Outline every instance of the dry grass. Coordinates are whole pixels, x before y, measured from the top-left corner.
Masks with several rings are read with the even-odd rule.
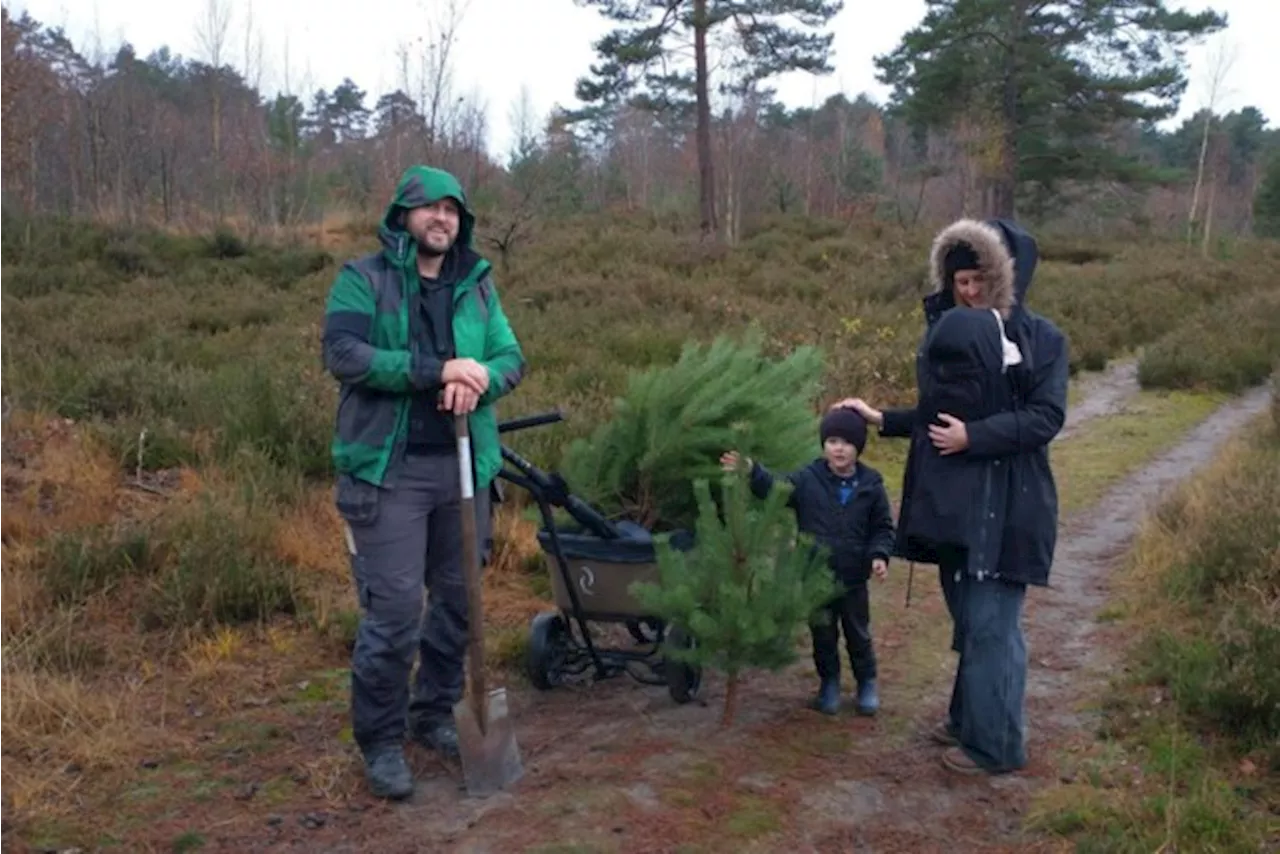
[[[1103,741],[1086,754],[1063,757],[1065,783],[1043,794],[1032,815],[1032,824],[1075,842],[1078,850],[1150,851],[1154,850],[1257,851],[1275,843],[1280,795],[1280,685],[1275,664],[1280,651],[1280,537],[1280,418],[1263,415],[1247,435],[1229,445],[1210,468],[1168,497],[1144,527],[1116,584],[1118,592],[1110,617],[1123,620],[1125,634],[1135,639],[1124,674],[1117,677],[1104,703]]]
[[[49,244],[6,253],[5,334],[12,348],[4,378],[6,399],[17,404],[5,426],[2,569],[5,824],[28,839],[87,843],[141,815],[180,813],[195,795],[181,783],[138,782],[142,760],[259,773],[272,797],[340,798],[358,783],[346,723],[346,662],[358,616],[327,470],[334,388],[316,362],[319,310],[338,259],[372,247],[371,228],[333,222],[281,249],[220,239],[78,229],[50,232]],[[544,242],[517,256],[498,284],[534,369],[501,415],[564,407],[569,423],[512,437],[511,444],[541,465],[555,467],[567,442],[594,429],[631,370],[674,360],[683,341],[759,326],[775,351],[813,342],[827,350],[826,396],[862,393],[888,405],[909,396],[927,234],[853,234],[842,224],[790,221],[753,235],[730,252],[633,222],[602,218],[549,230]],[[1123,247],[1108,264],[1044,263],[1033,301],[1067,328],[1077,367],[1163,336],[1216,295],[1225,266],[1184,258],[1175,247]],[[516,489],[496,516],[495,551],[483,585],[495,670],[519,661],[530,616],[548,607],[547,571]],[[1109,433],[1107,462],[1063,489],[1089,491],[1159,443],[1139,424]],[[1244,291],[1270,281],[1277,253],[1263,244],[1243,248],[1228,285]],[[897,489],[904,443],[874,441],[868,455]],[[1176,433],[1192,416],[1159,408],[1145,426]],[[896,608],[903,592],[901,575],[877,593]],[[923,607],[910,615],[926,637],[939,625]],[[1176,274],[1179,298],[1170,301],[1164,281]]]
[[[298,693],[307,675],[342,666],[355,623],[355,601],[342,537],[328,487],[315,486],[267,520],[260,548],[295,571],[306,606],[303,615],[239,624],[178,625],[153,633],[140,633],[134,616],[152,589],[146,582],[128,579],[64,605],[50,604],[48,538],[144,524],[159,536],[227,500],[236,487],[233,475],[216,467],[174,474],[164,497],[133,487],[104,444],[82,426],[51,415],[22,412],[6,424],[3,559],[0,568],[4,634],[3,659],[4,798],[6,821],[21,831],[83,824],[85,802],[104,805],[113,781],[133,780],[140,762],[190,758],[200,752],[192,726],[208,719],[234,720],[248,710],[271,707]],[[542,571],[531,523],[510,505],[496,516],[494,561],[485,574],[485,598],[491,621],[515,630],[497,635],[491,649],[500,663],[513,661],[522,651],[524,625],[546,602],[532,592],[529,573]],[[336,797],[355,784],[349,748],[335,742],[334,750],[302,763],[310,786],[323,797]],[[316,645],[316,632],[337,639],[337,645]],[[324,699],[335,702],[346,687],[330,687]]]
[[[0,527],[4,543],[34,543],[55,533],[72,531],[110,522],[118,512],[120,468],[100,444],[69,421],[37,412],[15,412],[4,428],[5,510]]]

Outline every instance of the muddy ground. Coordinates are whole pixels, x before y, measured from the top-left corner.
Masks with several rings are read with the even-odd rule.
[[[120,839],[125,850],[486,852],[553,851],[686,852],[703,851],[1056,851],[1049,840],[1024,837],[1021,824],[1033,792],[1063,775],[1062,757],[1089,744],[1094,728],[1090,706],[1117,645],[1096,618],[1108,595],[1108,573],[1130,540],[1148,503],[1213,456],[1222,441],[1267,405],[1268,393],[1260,390],[1223,406],[1172,449],[1120,483],[1090,510],[1064,521],[1051,585],[1028,595],[1027,635],[1031,665],[1028,684],[1029,767],[1021,773],[993,779],[957,777],[942,769],[939,749],[920,735],[944,714],[955,661],[947,649],[948,624],[933,568],[916,567],[911,605],[904,607],[902,576],[876,592],[873,615],[881,673],[882,713],[875,719],[858,718],[849,709],[833,720],[803,708],[816,683],[807,655],[781,674],[752,674],[743,686],[738,721],[727,731],[717,727],[724,682],[709,678],[698,702],[676,705],[662,687],[640,685],[626,677],[539,693],[515,676],[505,678],[527,772],[511,791],[477,802],[460,790],[460,771],[416,746],[409,749],[419,788],[411,802],[387,805],[365,795],[354,750],[333,737],[347,725],[344,671],[273,674],[260,697],[236,698],[236,719],[190,714],[184,724],[197,748],[185,761],[140,756],[141,774],[155,774],[156,802],[170,805]],[[1115,410],[1133,381],[1118,370],[1083,399],[1070,424]]]

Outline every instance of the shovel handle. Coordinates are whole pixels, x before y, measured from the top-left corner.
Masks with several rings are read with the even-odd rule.
[[[474,491],[474,479],[468,415],[455,413],[455,428],[461,489],[461,520],[464,572],[468,606],[468,669],[470,701],[481,732],[487,733],[487,715],[480,564],[478,552],[477,521]]]

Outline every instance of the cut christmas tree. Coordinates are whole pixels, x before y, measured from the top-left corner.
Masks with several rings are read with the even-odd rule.
[[[698,514],[693,482],[718,477],[719,456],[731,448],[778,469],[797,468],[818,454],[816,402],[824,372],[820,350],[802,346],[784,358],[774,359],[764,355],[761,334],[753,333],[740,342],[721,336],[709,345],[687,344],[676,363],[632,375],[625,396],[615,401],[612,416],[589,437],[572,443],[566,455],[563,470],[573,489],[613,517],[632,520],[656,532],[691,527]]]
[[[825,550],[814,548],[812,538],[797,531],[794,513],[787,505],[791,485],[779,481],[763,502],[751,494],[745,468],[721,478],[720,509],[712,499],[707,479],[698,479],[693,486],[697,510],[695,549],[683,552],[661,543],[658,548],[659,580],[655,583],[633,583],[632,594],[651,612],[693,639],[690,648],[667,647],[663,654],[675,661],[713,668],[726,674],[727,685],[721,725],[731,726],[736,713],[739,679],[747,668],[779,670],[797,659],[797,634],[813,620],[828,617],[818,610],[840,591],[827,566]]]

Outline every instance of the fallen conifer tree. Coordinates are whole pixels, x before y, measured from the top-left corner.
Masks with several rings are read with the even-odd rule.
[[[693,482],[718,478],[720,455],[730,448],[779,470],[798,468],[817,454],[817,417],[814,404],[821,387],[823,364],[819,350],[802,346],[783,358],[770,358],[763,353],[762,336],[755,332],[740,342],[721,336],[709,345],[687,344],[676,363],[633,374],[625,395],[615,401],[611,418],[584,439],[577,440],[568,448],[563,471],[573,490],[615,518],[626,518],[655,531],[692,528],[698,513]]]

